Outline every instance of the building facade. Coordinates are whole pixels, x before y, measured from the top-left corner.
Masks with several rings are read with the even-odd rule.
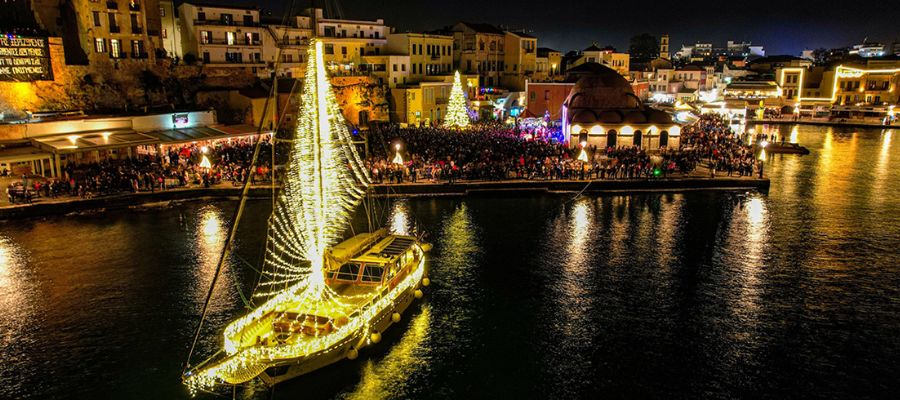
[[[505,32],[489,24],[460,22],[450,28],[454,38],[453,56],[455,64],[463,74],[478,75],[480,79],[479,86],[484,87],[493,87],[501,84],[501,77],[505,67]]]
[[[263,54],[263,37],[266,33],[260,22],[260,14],[257,8],[248,8],[211,6],[183,3],[177,8],[182,29],[181,38],[184,57],[191,55],[204,65],[213,68],[239,68],[248,69],[259,76],[267,76]]]
[[[506,88],[512,91],[521,91],[525,89],[526,81],[534,78],[535,73],[537,69],[537,38],[528,34],[519,32],[505,32],[504,38],[505,42],[504,69],[501,84]]]
[[[453,37],[448,35],[442,35],[419,33],[396,33],[388,35],[386,49],[388,54],[408,56],[409,62],[406,76],[407,81],[402,83],[415,83],[420,82],[428,76],[438,76],[451,75],[453,71]],[[402,82],[390,82],[395,85]]]

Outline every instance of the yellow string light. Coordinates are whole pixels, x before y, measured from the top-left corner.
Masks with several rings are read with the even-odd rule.
[[[276,346],[253,346],[247,344],[248,338],[263,339],[258,334],[275,319],[275,314],[284,315],[285,310],[304,310],[307,315],[318,315],[326,311],[333,314],[350,314],[353,297],[346,296],[340,299],[326,283],[324,274],[328,257],[328,248],[337,242],[349,224],[351,213],[357,206],[370,180],[362,160],[351,143],[352,139],[327,78],[322,57],[322,42],[316,40],[309,48],[307,72],[301,97],[301,107],[287,175],[270,222],[261,282],[254,292],[254,298],[265,299],[263,304],[227,326],[224,332],[224,351],[229,356],[202,369],[190,371],[184,379],[192,391],[224,382],[234,384],[251,380],[279,360],[293,359],[328,349],[358,333],[381,311],[394,301],[390,296],[385,296],[353,317],[331,334]],[[404,291],[421,280],[424,268],[420,265],[397,286]],[[291,324],[303,322],[295,319]]]

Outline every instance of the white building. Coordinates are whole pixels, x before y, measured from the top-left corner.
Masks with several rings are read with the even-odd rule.
[[[198,61],[210,67],[221,68],[246,68],[261,76],[266,75],[262,41],[266,31],[260,24],[259,9],[249,8],[199,5],[184,3],[178,9],[182,30],[181,34],[182,50],[185,56],[192,54],[197,57]]]
[[[170,58],[182,58],[184,54],[182,50],[181,35],[181,26],[173,0],[160,0],[159,5],[160,11],[161,25],[160,36],[163,47]]]
[[[275,76],[302,77],[305,73],[306,61],[309,40],[312,36],[311,18],[307,16],[297,16],[285,23],[269,24],[265,26],[265,34],[263,38],[263,60],[270,66],[279,65]]]

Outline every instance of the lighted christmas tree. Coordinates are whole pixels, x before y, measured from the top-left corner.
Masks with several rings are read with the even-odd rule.
[[[462,88],[461,79],[458,70],[455,74],[454,83],[451,90],[446,117],[444,121],[444,126],[447,127],[466,128],[470,123],[466,101],[465,94]]]

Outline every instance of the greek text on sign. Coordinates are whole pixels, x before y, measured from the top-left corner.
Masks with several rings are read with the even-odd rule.
[[[25,37],[10,35],[0,35],[0,81],[24,81],[53,80],[48,42],[46,38]]]

